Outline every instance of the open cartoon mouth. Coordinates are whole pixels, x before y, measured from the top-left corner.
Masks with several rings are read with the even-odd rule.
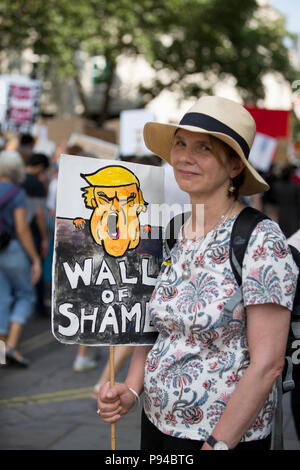
[[[120,235],[119,229],[118,226],[118,216],[116,213],[112,213],[108,215],[107,224],[109,237],[114,240],[118,240]]]

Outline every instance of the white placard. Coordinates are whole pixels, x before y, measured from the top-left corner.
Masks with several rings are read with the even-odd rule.
[[[73,133],[70,138],[68,142],[69,147],[76,145],[80,146],[84,151],[96,157],[94,158],[107,159],[116,159],[119,154],[119,147],[115,144],[105,141],[101,139],[86,135],[85,134]]]
[[[155,121],[154,114],[148,110],[140,109],[136,109],[134,110],[125,110],[120,113],[120,154],[123,156],[140,156],[149,155],[152,153],[145,145],[143,137],[143,130],[145,123],[151,121]]]
[[[255,137],[253,145],[250,152],[249,161],[257,170],[262,171],[268,171],[274,157],[277,146],[277,140],[274,138],[267,135],[261,133],[257,133]]]
[[[163,203],[164,191],[164,172],[162,168],[152,166],[84,157],[63,155],[59,163],[53,268],[52,313],[52,332],[59,341],[68,344],[104,345],[113,344],[151,344],[155,342],[156,334],[148,314],[148,305],[162,261],[162,219],[141,217],[148,214],[152,205]]]
[[[59,174],[62,175],[58,180],[57,217],[67,217],[72,219],[78,217],[89,218],[91,211],[86,208],[82,195],[81,188],[88,185],[81,175],[87,173],[87,167],[90,174],[100,169],[98,168],[114,165],[120,165],[132,171],[143,184],[143,193],[145,201],[151,201],[152,205],[156,204],[158,205],[164,203],[164,170],[158,167],[118,161],[114,162],[104,159],[99,161],[98,159],[63,154],[60,159],[59,164]],[[150,210],[145,213],[140,213],[141,222],[145,224],[149,223]],[[151,186],[148,182],[151,176]],[[150,217],[155,217],[154,212]],[[155,223],[159,222],[155,220]]]
[[[49,158],[51,158],[54,154],[56,147],[56,146],[55,142],[48,140],[40,140],[34,145],[33,150],[33,152],[36,153],[41,153],[45,155]]]
[[[40,110],[40,98],[42,86],[42,82],[38,80],[33,80],[26,76],[20,75],[0,75],[0,103],[1,107],[0,114],[1,131],[15,131],[21,133],[33,134],[35,126]]]

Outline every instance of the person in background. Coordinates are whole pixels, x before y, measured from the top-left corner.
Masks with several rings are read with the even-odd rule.
[[[48,252],[46,256],[43,260],[43,269],[42,278],[44,286],[43,290],[44,294],[44,305],[47,310],[51,312],[52,281],[52,267],[54,247],[55,222],[56,210],[57,183],[58,179],[58,165],[56,161],[52,161],[49,173],[49,182],[47,195],[46,202],[46,216],[48,233],[49,239]]]
[[[7,230],[10,234],[11,238],[8,245],[0,251],[0,339],[6,342],[6,364],[15,364],[21,367],[27,367],[29,363],[17,349],[24,326],[34,309],[35,299],[34,285],[38,282],[41,275],[41,261],[34,244],[30,228],[27,221],[26,206],[26,197],[25,190],[19,187],[17,192],[1,209],[1,215]],[[20,186],[25,176],[25,170],[24,163],[20,155],[16,152],[2,151],[0,155],[0,194],[1,198],[11,190],[14,186]]]
[[[291,179],[294,172],[294,167],[288,164],[286,167],[282,168],[280,177],[274,181],[272,189],[273,196],[278,212],[278,223],[281,229],[287,238],[293,235],[300,227],[300,187],[296,182]]]
[[[4,148],[2,149],[9,151],[17,151],[18,148],[20,143],[20,139],[18,134],[14,132],[8,131],[4,133]]]
[[[96,368],[97,366],[97,361],[89,355],[89,347],[85,345],[79,345],[77,349],[77,353],[73,363],[73,371],[76,372],[85,372]]]
[[[26,192],[27,198],[27,214],[28,220],[33,236],[37,251],[43,260],[47,255],[49,247],[49,235],[46,216],[46,199],[47,195],[46,188],[39,178],[49,169],[49,160],[47,156],[43,154],[32,154],[26,166],[26,176],[22,185]],[[46,313],[46,310],[44,302],[44,284],[42,276],[36,286],[37,301],[36,306],[37,313],[42,315]]]
[[[19,143],[17,148],[16,149],[22,157],[25,164],[25,165],[28,164],[30,158],[33,152],[34,144],[35,146],[36,141],[34,136],[30,134],[22,134],[18,136]]]
[[[179,237],[159,275],[149,305],[149,316],[159,335],[153,346],[135,346],[125,383],[117,383],[111,388],[108,383],[99,389],[97,414],[107,423],[115,423],[140,401],[140,394],[144,391],[141,431],[141,450],[269,450],[271,441],[271,423],[277,404],[276,378],[282,373],[298,270],[284,236],[276,223],[267,219],[258,224],[251,235],[244,259],[242,273],[243,284],[240,290],[231,267],[229,253],[231,232],[237,216],[245,208],[238,196],[257,194],[268,190],[268,185],[247,160],[257,130],[253,118],[243,106],[231,100],[214,96],[202,96],[183,117],[179,124],[147,123],[144,128],[145,144],[153,153],[170,162],[179,187],[189,194],[193,213],[181,229]],[[199,205],[204,209],[197,214]]]

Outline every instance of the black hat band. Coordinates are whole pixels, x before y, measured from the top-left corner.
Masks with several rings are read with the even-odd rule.
[[[179,124],[180,125],[189,125],[201,128],[206,130],[212,132],[222,133],[234,139],[239,145],[243,151],[244,154],[247,160],[250,152],[249,146],[243,137],[241,136],[231,128],[227,126],[220,121],[210,116],[200,113],[186,113],[183,117]]]

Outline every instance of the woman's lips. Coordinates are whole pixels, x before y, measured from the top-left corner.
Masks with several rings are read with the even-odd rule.
[[[187,177],[199,176],[199,174],[198,173],[187,170],[177,170],[180,175]]]

